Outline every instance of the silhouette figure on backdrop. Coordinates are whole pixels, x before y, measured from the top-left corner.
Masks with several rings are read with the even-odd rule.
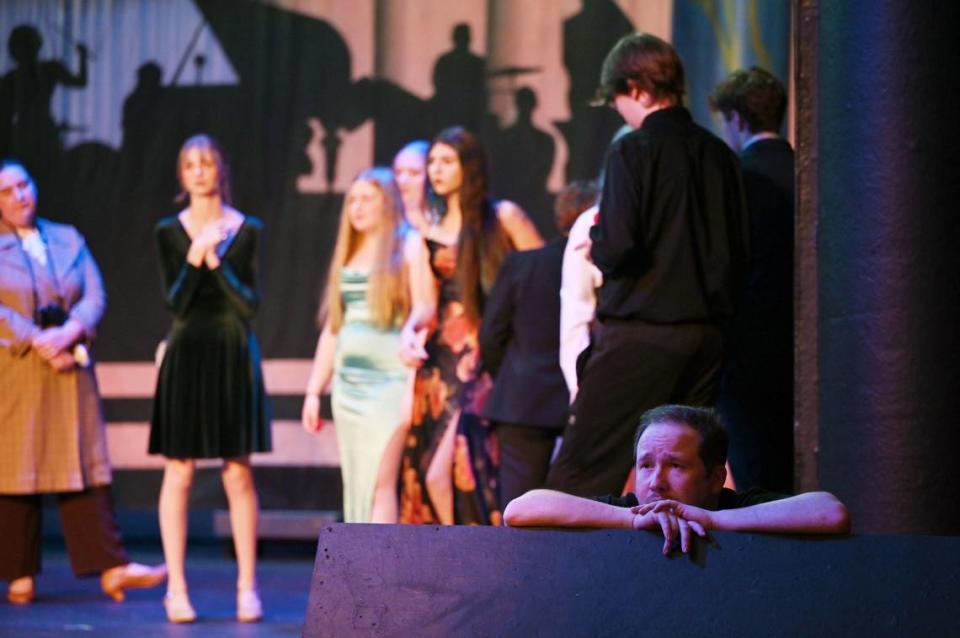
[[[283,167],[290,167],[291,172],[302,164],[304,129],[310,117],[318,119],[324,132],[320,147],[324,150],[325,177],[329,183],[334,183],[342,131],[358,127],[367,117],[357,115],[351,76],[351,54],[343,35],[327,21],[308,17],[263,3],[224,3],[217,0],[196,0],[196,4],[240,79],[240,104],[229,105],[231,110],[241,110],[242,116],[234,121],[242,130],[210,131],[220,139],[248,139],[251,118],[263,123],[255,129],[265,142],[262,153],[236,153],[238,186],[249,188],[264,176],[269,177],[265,195],[291,190],[292,183]],[[270,56],[270,72],[264,73],[264,55],[267,50]],[[264,33],[284,33],[284,37],[265,39]],[[252,177],[255,172],[263,175],[256,179],[242,180],[245,173]],[[216,87],[201,87],[205,93],[214,94]],[[202,122],[197,128],[209,128],[214,122]],[[189,87],[181,87],[182,92],[189,92]],[[245,156],[262,155],[258,158]]]
[[[163,73],[162,67],[154,61],[148,61],[138,68],[136,86],[124,101],[122,115],[123,146],[120,168],[124,176],[124,182],[141,183],[144,177],[150,176],[156,172],[154,163],[163,140],[158,138],[157,132],[162,129],[162,120],[166,111],[164,101],[165,91],[162,85]],[[167,199],[173,185],[168,181],[151,180],[152,184],[143,183],[144,188],[140,195],[155,201]]]
[[[374,120],[374,153],[373,164],[378,165],[389,165],[397,152],[412,138],[428,138],[436,131],[432,124],[434,103],[423,99],[388,81],[374,78],[361,78],[354,83],[350,101],[354,105],[352,113],[355,119],[345,121],[345,125],[349,127],[358,126],[369,118]]]
[[[139,67],[137,74],[137,85],[124,102],[122,116],[123,138],[124,146],[130,149],[140,150],[146,147],[148,122],[156,123],[159,114],[160,104],[163,88],[161,84],[163,73],[162,67],[154,61],[148,61]],[[135,128],[134,123],[138,124],[141,128]]]
[[[591,108],[590,103],[595,96],[602,65],[607,53],[621,37],[635,30],[632,23],[612,0],[584,0],[581,11],[563,23],[563,62],[570,79],[569,99],[570,121],[555,123],[567,140],[569,151],[566,175],[567,182],[577,179],[593,179],[599,171],[606,147],[596,140],[610,140],[623,121],[612,110]]]
[[[56,86],[86,87],[88,50],[84,44],[76,44],[79,61],[79,71],[74,75],[63,62],[56,60],[39,60],[44,39],[36,27],[23,23],[11,30],[8,42],[8,50],[16,65],[15,69],[5,74],[0,81],[0,155],[12,155],[20,158],[31,171],[40,187],[55,175],[62,150],[60,137],[61,127],[55,121],[51,111],[51,100]]]
[[[472,53],[469,48],[471,40],[471,29],[467,23],[459,23],[454,28],[452,34],[454,48],[440,57],[434,66],[433,79],[435,90],[434,102],[435,118],[434,126],[437,130],[456,125],[475,131],[481,131],[487,104],[487,93],[485,67],[485,59]]]
[[[532,114],[537,105],[537,95],[530,87],[522,87],[514,94],[517,114],[515,122],[500,133],[494,146],[494,166],[498,167],[494,179],[493,191],[499,196],[516,202],[535,219],[546,218],[550,206],[547,183],[555,155],[555,142],[549,134],[537,128],[532,121]],[[552,235],[554,223],[544,219],[545,225],[549,225]]]

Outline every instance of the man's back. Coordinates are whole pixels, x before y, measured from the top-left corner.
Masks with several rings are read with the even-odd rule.
[[[781,326],[792,338],[793,268],[794,189],[794,152],[785,139],[763,139],[750,145],[740,154],[747,205],[751,218],[751,260],[749,280],[741,306],[738,310],[738,323],[742,330],[754,332],[774,330]]]
[[[497,281],[486,304],[480,337],[484,362],[494,374],[494,386],[484,408],[484,416],[495,421],[559,427],[564,425],[567,417],[568,395],[559,364],[559,299],[560,275],[565,239],[558,237],[539,250],[511,253],[501,268]]]
[[[760,486],[783,492],[791,492],[793,480],[793,256],[794,196],[793,151],[784,139],[768,138],[752,142],[741,153],[745,192],[751,220],[751,259],[748,279],[739,299],[737,313],[724,336],[724,364],[717,407],[728,425],[731,443],[729,460],[738,488]]]
[[[607,157],[607,175],[601,202],[599,222],[593,233],[592,259],[604,274],[604,284],[600,291],[598,309],[600,319],[628,319],[660,324],[715,321],[732,313],[734,288],[746,271],[748,224],[743,202],[742,183],[737,159],[723,142],[693,122],[685,108],[673,107],[660,110],[647,117],[641,128],[615,142]]]

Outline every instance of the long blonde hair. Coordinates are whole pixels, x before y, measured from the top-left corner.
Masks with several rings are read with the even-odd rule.
[[[391,170],[383,167],[375,167],[362,172],[352,183],[368,182],[380,191],[383,201],[381,223],[376,231],[376,246],[373,266],[370,273],[367,300],[373,324],[378,328],[385,329],[396,327],[402,323],[410,309],[410,300],[408,274],[404,259],[404,241],[409,228],[404,220],[402,199]],[[340,220],[336,243],[327,277],[327,283],[318,319],[321,325],[328,319],[332,330],[336,334],[342,326],[344,311],[340,285],[340,273],[359,246],[360,234],[355,230],[350,222],[345,198]]]

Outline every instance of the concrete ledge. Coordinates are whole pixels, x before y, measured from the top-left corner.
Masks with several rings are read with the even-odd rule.
[[[691,556],[663,558],[659,534],[621,530],[543,530],[466,527],[429,527],[332,524],[321,529],[304,630],[304,636],[597,636],[630,634],[680,636],[910,636],[951,634],[960,600],[960,537],[866,536],[836,539],[717,533],[710,543],[699,543]]]

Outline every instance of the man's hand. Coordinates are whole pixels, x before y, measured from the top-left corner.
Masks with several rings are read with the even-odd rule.
[[[670,554],[674,542],[679,534],[682,553],[688,553],[691,545],[692,533],[702,537],[706,537],[706,530],[713,527],[710,511],[671,500],[661,500],[633,507],[630,511],[635,515],[633,527],[638,530],[642,529],[646,530],[660,528],[665,539],[662,553],[666,556]]]

